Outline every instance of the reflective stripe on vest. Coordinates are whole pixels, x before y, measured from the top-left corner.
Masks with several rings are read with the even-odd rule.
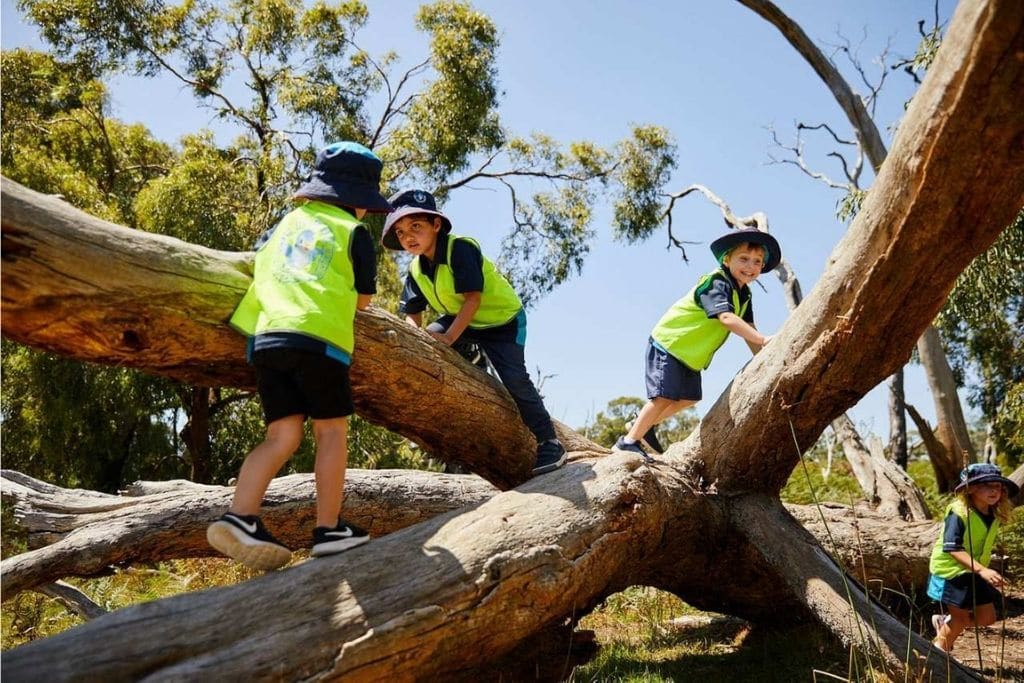
[[[1000,522],[995,518],[990,526],[986,526],[979,513],[973,509],[969,510],[962,500],[958,498],[945,509],[944,519],[952,511],[965,523],[964,549],[975,561],[986,567],[989,565]],[[966,567],[956,560],[950,553],[943,550],[944,535],[941,531],[932,551],[929,564],[930,573],[945,579],[950,579],[969,571]]]
[[[727,278],[721,271],[716,270],[703,276],[686,295],[673,304],[657,323],[651,334],[652,338],[674,357],[693,370],[700,371],[709,365],[714,354],[728,338],[729,330],[716,318],[708,318],[707,313],[698,301],[699,295],[705,292],[715,278]],[[732,301],[734,313],[740,317],[744,315],[750,300],[740,305],[738,289],[733,286]]]
[[[482,255],[484,286],[480,298],[480,306],[469,323],[469,327],[479,329],[498,326],[510,322],[522,309],[522,303],[512,286],[487,257]],[[463,239],[479,248],[479,244],[474,239],[448,234],[446,263],[437,263],[433,280],[422,271],[419,258],[414,258],[410,265],[410,274],[433,310],[443,315],[457,315],[465,300],[464,295],[455,291],[454,275],[450,265],[455,240]]]
[[[231,325],[249,336],[269,332],[294,332],[322,340],[351,355],[354,345],[354,321],[357,299],[350,247],[352,232],[361,223],[341,208],[317,201],[310,201],[287,214],[280,222],[269,239],[255,255],[254,281],[231,317]]]

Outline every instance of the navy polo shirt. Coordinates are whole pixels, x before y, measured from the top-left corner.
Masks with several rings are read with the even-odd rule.
[[[418,256],[421,272],[434,281],[437,265],[446,264],[451,267],[456,293],[475,292],[482,292],[484,287],[483,264],[483,256],[478,246],[467,240],[457,239],[452,247],[451,254],[451,263],[447,263],[449,234],[438,234],[433,262],[424,255]],[[506,323],[498,326],[481,329],[466,328],[459,339],[469,341],[481,341],[516,342],[519,332],[519,316]],[[411,274],[407,273],[399,307],[399,313],[410,315],[422,313],[429,308],[429,303]],[[452,315],[445,315],[437,320],[447,328],[454,319]]]
[[[732,294],[734,290],[738,292],[738,297],[741,307],[744,303],[748,304],[741,318],[750,325],[754,325],[750,286],[740,286],[726,269],[721,269],[726,278],[714,278],[707,290],[698,293],[698,302],[705,311],[708,318],[717,318],[721,313],[728,312],[737,313],[733,308]]]

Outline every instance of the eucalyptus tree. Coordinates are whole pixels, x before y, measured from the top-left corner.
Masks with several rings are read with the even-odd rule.
[[[209,131],[184,136],[173,162],[137,192],[130,203],[132,218],[121,222],[220,249],[244,249],[273,223],[325,140],[352,139],[364,142],[385,159],[386,182],[394,188],[415,184],[432,189],[442,201],[461,188],[494,185],[506,193],[504,226],[510,225],[500,262],[528,305],[581,270],[591,241],[593,206],[607,195],[614,204],[617,234],[631,235],[657,222],[658,191],[675,161],[672,140],[662,128],[638,125],[627,139],[607,149],[583,140],[565,144],[540,134],[515,135],[501,124],[497,80],[498,31],[489,18],[464,3],[444,1],[422,6],[415,18],[417,28],[429,35],[429,54],[412,56],[406,69],[395,51],[375,56],[359,47],[359,31],[371,18],[362,2],[304,4],[293,0],[167,3],[156,0],[24,0],[18,3],[65,64],[87,64],[96,75],[127,73],[145,77],[166,76],[184,85],[233,140],[220,145]],[[210,436],[224,434],[214,423],[241,396],[211,387],[179,387],[184,414],[182,434],[193,478],[208,482],[226,455]],[[363,453],[367,458],[391,462],[415,459],[400,440],[369,432],[352,443],[388,444],[383,453]],[[381,254],[379,298],[383,305],[397,301],[398,285],[396,262]],[[20,174],[14,178],[43,191],[47,185]]]

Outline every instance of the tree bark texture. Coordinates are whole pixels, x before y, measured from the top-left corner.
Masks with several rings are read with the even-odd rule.
[[[768,0],[737,0],[777,28],[794,48],[810,65],[830,90],[852,126],[856,136],[875,173],[879,173],[888,153],[883,142],[882,137],[861,98],[857,95],[831,62],[813,43],[799,25]],[[975,459],[962,411],[955,389],[955,381],[937,330],[930,324],[918,341],[917,346],[934,400],[939,424],[938,437],[947,452],[957,454],[956,461],[964,448],[968,451],[971,461]],[[937,463],[936,476],[941,479],[940,469],[948,469],[948,463]]]
[[[206,542],[205,528],[227,508],[233,489],[229,487],[198,485],[181,479],[170,482],[139,482],[131,487],[127,496],[93,495],[57,487],[13,471],[3,471],[2,489],[5,503],[14,506],[16,520],[27,532],[30,551],[4,560],[0,565],[3,599],[69,576],[85,577],[108,571],[113,566],[217,555]],[[838,553],[847,567],[863,568],[868,581],[890,589],[908,591],[912,585],[921,587],[927,576],[928,553],[939,528],[933,523],[896,523],[889,514],[827,502],[819,509],[815,506],[787,506],[791,513],[827,548]],[[350,470],[350,483],[346,493],[344,516],[379,537],[448,511],[480,504],[499,491],[479,477],[399,470]],[[268,493],[264,520],[276,537],[291,548],[307,548],[316,509],[313,475],[301,474],[275,479]]]
[[[907,411],[914,423],[923,442],[936,477],[936,487],[941,492],[951,492],[958,482],[959,471],[964,467],[960,464],[960,459],[948,449],[945,443],[939,439],[934,430],[912,404],[906,404]]]
[[[693,435],[649,467],[631,454],[585,457],[482,502],[397,531],[347,553],[312,561],[241,584],[142,604],[104,616],[51,638],[13,649],[4,655],[4,680],[159,680],[196,678],[402,680],[428,679],[494,660],[537,631],[588,611],[604,596],[637,583],[668,589],[694,605],[740,616],[765,617],[793,610],[813,613],[848,642],[865,642],[888,668],[907,670],[906,653],[934,672],[946,672],[947,661],[866,597],[783,509],[776,496],[803,451],[831,421],[901,365],[968,262],[991,244],[1019,209],[1024,197],[1024,120],[1015,95],[1024,89],[1024,6],[1014,0],[961,1],[937,59],[909,108],[895,145],[860,213],[832,256],[821,280],[764,351],[756,355],[710,410]],[[954,665],[949,680],[970,680],[973,674]],[[922,288],[920,268],[940,263]]]
[[[18,342],[77,359],[139,368],[198,386],[254,387],[254,375],[245,360],[244,339],[225,324],[251,280],[251,254],[219,252],[167,237],[121,227],[90,216],[53,197],[42,195],[2,178],[2,293],[3,335]],[[410,438],[438,458],[461,466],[506,489],[530,477],[536,442],[521,420],[510,419],[517,409],[501,383],[462,360],[456,352],[434,341],[429,335],[374,307],[356,315],[356,351],[350,373],[355,407],[362,417]],[[567,448],[601,449],[577,434],[568,438]]]

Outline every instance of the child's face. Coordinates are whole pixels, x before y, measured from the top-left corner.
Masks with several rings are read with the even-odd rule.
[[[426,255],[428,259],[433,259],[438,234],[442,224],[439,218],[426,215],[411,215],[400,219],[394,223],[393,230],[395,235],[404,250],[415,255]]]
[[[764,264],[764,251],[763,247],[746,244],[735,247],[725,258],[723,262],[734,279],[742,286],[750,285],[760,275]]]
[[[974,507],[984,510],[990,507],[998,504],[1003,494],[1003,485],[997,481],[985,482],[971,485],[968,490],[968,494]]]

